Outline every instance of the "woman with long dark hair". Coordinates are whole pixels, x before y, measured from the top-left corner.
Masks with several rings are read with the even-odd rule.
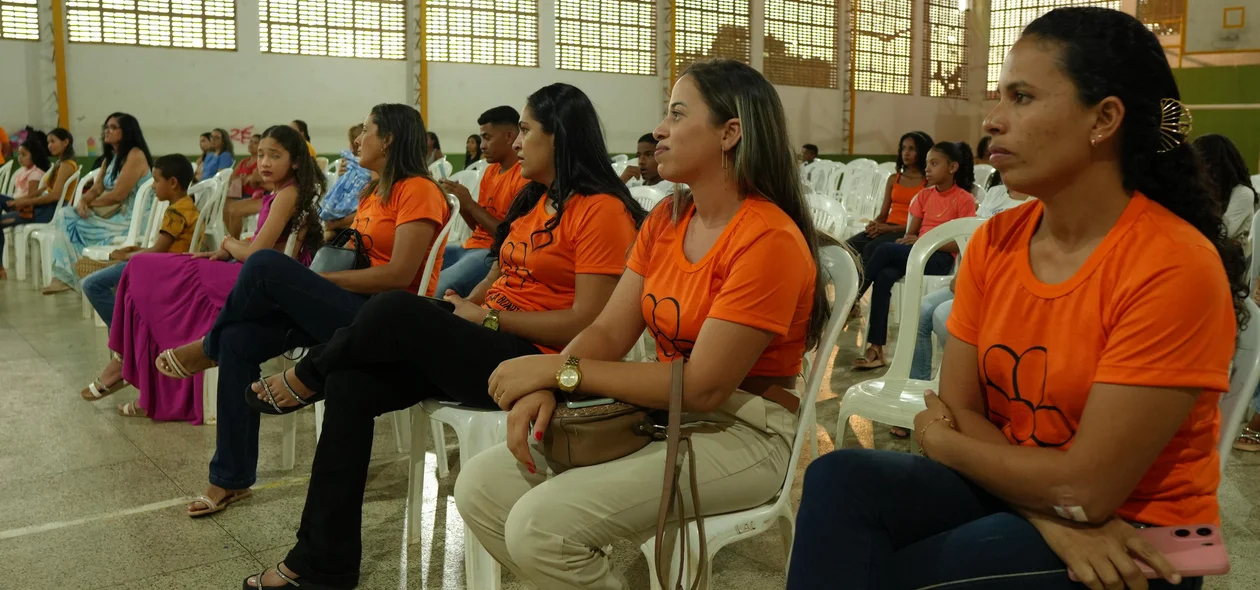
[[[868,223],[864,231],[847,239],[848,246],[862,257],[858,264],[869,260],[880,245],[896,241],[904,236],[908,223],[908,212],[912,200],[926,185],[927,154],[934,144],[932,138],[924,131],[912,131],[904,134],[898,142],[899,150],[895,174],[889,177],[884,188],[884,198],[878,215]]]
[[[166,379],[155,362],[161,351],[209,331],[246,262],[266,251],[283,251],[291,234],[304,236],[303,247],[295,255],[308,262],[320,236],[312,209],[323,189],[324,176],[318,172],[298,133],[285,126],[272,126],[259,136],[259,169],[268,191],[260,200],[258,232],[250,242],[226,236],[217,249],[191,256],[176,254],[141,254],[127,260],[116,283],[115,305],[100,305],[114,312],[103,319],[110,331],[111,359],[93,382],[79,393],[84,400],[97,401],[133,383],[140,391],[139,400],[118,405],[119,414],[129,417],[147,417],[160,421],[181,420],[200,425],[203,416],[201,379],[184,380]],[[173,169],[167,168],[154,178],[162,182]],[[189,217],[183,223],[190,228],[197,223]]]
[[[993,217],[970,238],[959,274],[940,377],[939,396],[929,391],[913,426],[924,456],[862,449],[839,450],[817,460],[807,469],[788,578],[789,590],[831,587],[840,579],[847,588],[1080,588],[1068,572],[1088,588],[1200,588],[1201,578],[1184,578],[1138,531],[1139,527],[1219,524],[1218,394],[1227,391],[1237,329],[1248,322],[1242,251],[1224,235],[1220,208],[1205,188],[1195,155],[1186,141],[1188,126],[1177,86],[1159,41],[1140,21],[1122,12],[1097,8],[1062,8],[1032,21],[1006,56],[999,81],[1000,100],[983,124],[991,136],[990,160],[1010,189],[1039,199]],[[1147,581],[1135,558],[1150,566],[1158,578]]]
[[[466,151],[464,157],[464,169],[467,169],[474,164],[482,159],[483,155],[481,144],[481,137],[477,134],[471,134],[466,141]]]
[[[622,583],[602,547],[655,527],[667,444],[659,440],[622,459],[556,473],[548,464],[534,464],[530,446],[543,438],[560,389],[660,410],[669,408],[672,361],[684,360],[683,419],[706,424],[691,434],[693,475],[705,514],[725,513],[762,505],[776,495],[788,473],[798,400],[792,393],[804,351],[817,345],[829,312],[818,253],[819,236],[809,216],[778,92],[758,71],[734,60],[716,60],[690,65],[674,86],[666,119],[655,129],[659,175],[686,187],[656,206],[643,226],[613,296],[599,318],[559,353],[504,361],[490,379],[490,390],[501,409],[509,410],[507,443],[473,457],[456,482],[455,501],[464,520],[487,550],[520,578],[546,589],[621,588]],[[654,336],[658,363],[621,361],[646,329]],[[578,381],[562,385],[560,375],[566,371]]]
[[[1194,140],[1193,147],[1204,167],[1210,193],[1223,215],[1227,236],[1231,239],[1245,242],[1250,236],[1251,226],[1259,199],[1242,156],[1232,141],[1223,135],[1207,134]]]
[[[257,474],[259,414],[251,405],[275,411],[248,391],[260,374],[259,365],[295,347],[310,347],[329,340],[336,331],[350,324],[363,304],[383,292],[404,289],[414,294],[423,279],[424,262],[442,226],[451,219],[446,199],[424,168],[424,124],[414,107],[400,104],[378,104],[369,112],[360,141],[362,166],[379,175],[379,181],[365,188],[354,226],[360,234],[370,264],[369,268],[315,273],[304,264],[275,251],[259,251],[247,260],[206,337],[163,352],[157,358],[157,369],[171,378],[189,378],[212,366],[219,366],[216,452],[210,463],[208,492],[188,505],[188,516],[202,516],[219,512],[231,503],[249,496]],[[322,233],[313,210],[302,233],[305,240],[322,241]],[[301,159],[301,175],[324,176],[309,157]],[[436,267],[429,277],[429,295],[435,287],[441,252]]]
[[[112,113],[103,125],[103,139],[109,159],[101,164],[107,166],[92,187],[84,192],[78,206],[74,208],[63,207],[54,221],[58,227],[58,235],[53,247],[53,281],[43,291],[45,295],[66,291],[79,283],[75,268],[83,250],[89,246],[108,244],[128,231],[133,215],[145,215],[148,211],[135,211],[133,205],[139,187],[150,178],[152,158],[140,126],[135,117],[125,113]]]
[[[234,147],[229,133],[225,129],[217,128],[210,133],[210,148],[204,155],[200,168],[201,172],[197,179],[203,181],[214,177],[220,170],[231,169],[235,163],[234,154]]]
[[[612,171],[596,111],[587,96],[574,86],[553,83],[528,97],[515,147],[522,159],[522,175],[532,181],[510,207],[491,252],[498,262],[468,299],[448,295],[455,308],[453,313],[410,293],[394,292],[376,297],[363,306],[352,324],[309,353],[295,369],[257,384],[250,397],[273,412],[289,412],[318,399],[326,399],[326,413],[296,545],[280,565],[245,581],[245,587],[281,588],[312,585],[331,588],[354,588],[359,579],[361,509],[371,451],[374,417],[438,396],[483,409],[496,407],[485,386],[491,373],[503,360],[562,349],[600,313],[615,287],[637,224],[645,215]]]

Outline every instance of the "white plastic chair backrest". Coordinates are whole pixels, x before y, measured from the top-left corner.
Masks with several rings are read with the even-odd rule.
[[[101,172],[101,167],[88,172],[85,176],[80,179],[75,190],[75,196],[72,202],[72,205],[77,207],[80,202],[88,184],[89,179],[94,183],[99,180]]]
[[[151,212],[148,223],[146,227],[145,238],[139,245],[146,248],[152,246],[156,241],[160,232],[162,218],[170,204],[165,201],[160,201],[155,198],[154,204],[151,208]]]
[[[637,157],[629,159],[625,163],[629,166],[638,166],[639,164],[639,159]]]
[[[330,164],[325,168],[324,172],[336,175],[340,164],[343,159],[339,158],[328,163]]]
[[[421,280],[417,291],[418,295],[427,295],[428,286],[439,251],[444,250],[446,240],[455,222],[461,221],[459,202],[455,196],[447,194],[446,198],[450,212],[449,221],[442,228],[434,239],[425,263]],[[442,297],[442,293],[434,293],[438,298]]]
[[[334,185],[338,179],[338,177],[335,172],[325,172],[325,188],[322,195],[321,194],[321,199],[329,193]]]
[[[840,246],[828,246],[820,249],[820,262],[834,294],[830,317],[824,329],[817,349],[806,353],[806,366],[810,367],[805,386],[801,394],[801,401],[792,453],[789,465],[798,465],[804,442],[810,438],[809,431],[816,427],[815,406],[823,380],[829,377],[831,353],[846,322],[849,311],[857,297],[859,282],[858,272],[852,256]],[[790,491],[795,478],[794,469],[789,469],[776,503],[790,501]]]
[[[873,160],[865,158],[858,158],[847,163],[847,166],[851,168],[874,169],[878,168],[878,164]]]
[[[478,170],[466,170],[458,172],[450,176],[450,180],[458,183],[468,188],[474,201],[479,198],[480,181],[484,171],[484,167]]]
[[[845,164],[838,163],[827,170],[827,178],[824,185],[824,189],[821,193],[834,199],[838,200],[841,194],[840,189],[842,182],[848,168]]]
[[[1249,404],[1260,381],[1260,307],[1250,298],[1246,298],[1246,306],[1252,316],[1247,326],[1239,335],[1231,369],[1230,390],[1223,395],[1218,404],[1221,414],[1220,440],[1218,442],[1218,453],[1220,457],[1220,468],[1223,473],[1234,442],[1238,437]]]
[[[137,245],[142,237],[141,233],[144,229],[144,223],[149,212],[149,203],[153,195],[153,179],[151,177],[140,185],[132,203],[130,213],[132,217],[126,237],[122,245],[127,246]]]
[[[896,162],[888,161],[877,164],[877,169],[883,170],[892,173],[896,173]]]
[[[934,228],[919,238],[912,247],[906,267],[905,281],[902,291],[902,301],[898,302],[901,316],[893,362],[884,379],[908,379],[916,342],[925,269],[928,258],[942,246],[950,242],[957,242],[960,258],[963,254],[968,239],[985,220],[974,217],[968,217],[949,221]]]
[[[816,193],[811,193],[806,197],[811,210],[811,216],[818,230],[838,240],[844,240],[838,233],[847,225],[847,215],[843,205],[828,196]]]
[[[66,198],[72,186],[75,187],[75,191],[74,205],[77,206],[78,200],[82,193],[81,189],[77,188],[85,183],[80,178],[81,167],[76,166],[76,169],[70,176],[63,185],[61,194],[57,200],[52,219],[57,219],[60,210],[66,202]]]
[[[212,182],[194,184],[187,193],[192,196],[199,211],[198,219],[194,227],[193,237],[190,247],[190,252],[194,253],[202,251],[203,236],[211,216],[216,208],[215,202],[219,193],[217,183]]]
[[[234,167],[228,167],[230,168],[225,168],[216,172],[215,176],[213,178],[221,182],[229,180],[234,171]]]
[[[428,168],[431,176],[436,180],[441,180],[450,178],[453,171],[453,166],[444,155],[442,158],[430,164]]]
[[[9,185],[13,172],[17,165],[17,158],[13,157],[11,160],[0,166],[0,193],[7,194],[11,194],[15,191],[12,191]]]
[[[619,177],[629,166],[629,164],[625,162],[612,162],[611,166],[615,174]]]
[[[655,207],[665,196],[662,192],[653,187],[647,186],[630,187],[631,196],[647,211],[652,211]]]
[[[623,163],[628,161],[629,157],[624,154],[618,154],[611,157],[611,162],[616,163]]]
[[[467,166],[465,170],[470,171],[484,170],[488,165],[488,161],[484,160],[479,160]]]
[[[976,164],[974,167],[974,174],[976,185],[982,189],[987,189],[992,178],[992,176],[995,170],[991,165],[985,164]]]

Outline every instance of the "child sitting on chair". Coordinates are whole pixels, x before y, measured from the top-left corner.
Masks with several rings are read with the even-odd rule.
[[[176,154],[159,157],[153,164],[153,187],[156,200],[170,203],[161,220],[160,232],[155,242],[146,248],[131,246],[114,250],[109,255],[110,260],[123,262],[94,272],[83,280],[82,288],[85,295],[108,328],[113,318],[115,293],[127,261],[137,254],[148,253],[184,253],[190,251],[195,227],[199,217],[199,212],[193,198],[186,193],[194,176],[193,166],[186,157]]]

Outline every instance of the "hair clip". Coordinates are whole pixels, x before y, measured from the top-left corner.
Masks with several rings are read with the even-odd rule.
[[[1188,137],[1192,128],[1193,117],[1189,109],[1177,99],[1165,98],[1160,100],[1161,115],[1160,128],[1160,146],[1156,153],[1166,153],[1181,145]]]

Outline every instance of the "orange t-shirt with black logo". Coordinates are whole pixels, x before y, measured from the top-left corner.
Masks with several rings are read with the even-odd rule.
[[[643,276],[642,314],[656,343],[658,360],[671,361],[679,355],[688,359],[705,320],[711,317],[774,333],[774,337],[749,372],[749,376],[790,376],[800,371],[814,295],[816,267],[809,248],[794,221],[776,205],[764,198],[748,196],[708,253],[693,264],[683,252],[683,238],[696,210],[692,204],[677,224],[672,221],[673,197],[659,204],[648,217],[630,254],[627,268]]]
[[[355,217],[354,228],[364,235],[368,248],[368,254],[372,267],[388,264],[392,257],[396,230],[398,226],[418,221],[427,220],[436,224],[435,238],[445,224],[450,221],[450,209],[442,190],[433,181],[420,177],[412,177],[394,183],[388,203],[382,204],[377,193],[360,200]],[[442,243],[430,245],[439,249],[426,291],[430,297],[435,293],[445,247]],[[424,259],[409,289],[412,293],[418,289],[423,277]]]
[[[546,211],[544,197],[526,214],[513,222],[506,240],[501,246],[498,260],[501,274],[487,292],[484,306],[491,309],[534,312],[571,309],[576,291],[576,274],[620,275],[625,267],[626,254],[635,237],[634,221],[625,205],[618,198],[605,194],[572,196],[565,204],[560,223],[549,233],[543,231],[546,222],[554,216]],[[544,353],[558,353],[559,349],[537,345]]]
[[[1229,370],[1235,342],[1236,322],[1226,274],[1216,249],[1198,230],[1155,202],[1136,192],[1115,226],[1072,278],[1056,285],[1045,285],[1034,276],[1029,263],[1029,242],[1042,218],[1043,204],[1037,200],[998,215],[979,228],[969,242],[956,285],[956,298],[948,323],[950,334],[977,347],[987,415],[1012,444],[1069,449],[1095,383],[1202,390],[1190,413],[1116,514],[1128,520],[1162,526],[1220,522],[1216,492],[1220,477],[1217,444],[1220,421],[1218,397],[1229,388]]]
[[[520,164],[518,160],[510,169],[503,171],[500,164],[490,164],[485,170],[481,179],[478,194],[478,204],[491,215],[500,220],[504,219],[511,204],[520,190],[530,182],[521,176]],[[463,249],[487,249],[492,246],[494,238],[482,226],[477,225],[472,234],[463,244]]]

